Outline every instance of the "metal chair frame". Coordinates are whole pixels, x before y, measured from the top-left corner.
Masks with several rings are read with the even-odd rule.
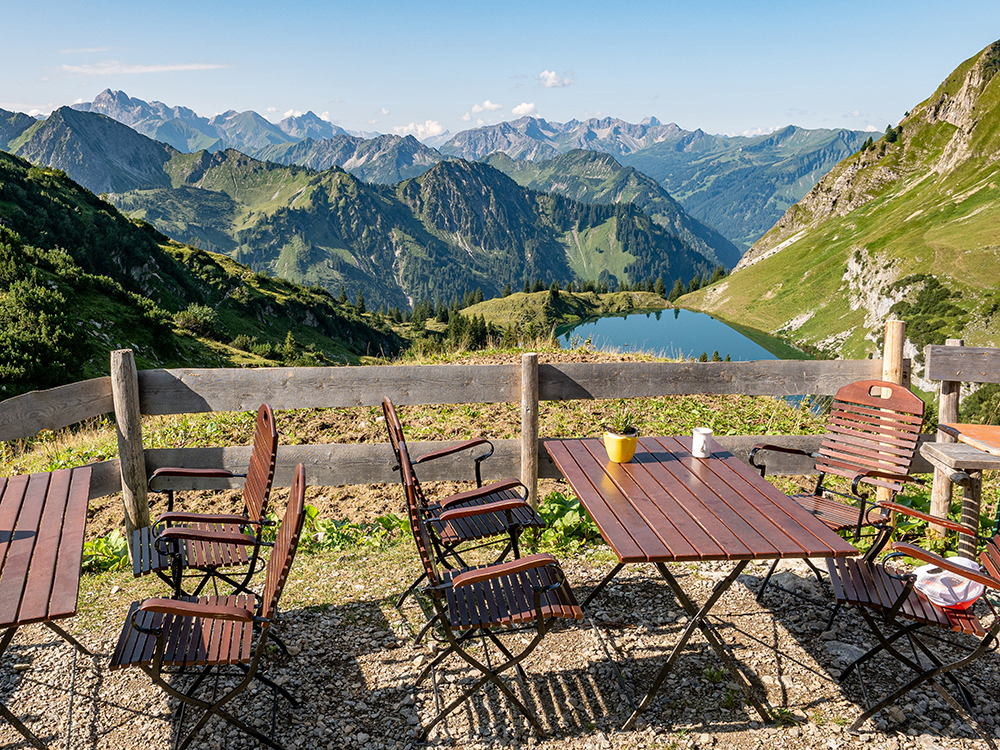
[[[414,687],[418,685],[451,655],[456,655],[480,673],[480,677],[458,697],[442,707],[435,680],[435,701],[439,712],[422,731],[423,738],[453,711],[488,683],[493,684],[528,721],[543,738],[546,734],[537,718],[501,679],[501,673],[513,669],[526,693],[526,678],[521,663],[540,643],[558,618],[583,619],[582,611],[556,559],[549,554],[538,554],[479,567],[438,570],[439,559],[429,527],[448,523],[457,517],[473,517],[492,511],[487,506],[460,507],[448,510],[435,518],[427,518],[421,509],[416,479],[405,442],[401,440],[399,446],[400,468],[406,493],[409,520],[428,585],[421,590],[430,600],[436,613],[431,622],[438,622],[448,646],[436,655],[417,677]],[[532,639],[515,654],[499,639],[500,634],[534,630]],[[485,663],[471,654],[467,646],[476,638],[481,639],[486,654]],[[493,667],[489,654],[490,643],[502,655],[503,661]]]
[[[168,509],[153,526],[135,530],[133,536],[132,552],[134,573],[137,577],[153,571],[172,588],[174,597],[198,596],[208,582],[224,581],[236,592],[248,592],[251,579],[262,568],[261,549],[270,545],[262,539],[263,528],[273,523],[265,517],[274,475],[278,437],[273,410],[265,402],[257,411],[256,424],[248,471],[242,475],[223,469],[191,469],[176,467],[163,467],[154,471],[149,481],[150,485],[162,480],[204,478],[246,478],[243,488],[244,514],[208,514],[174,510],[173,488],[159,490],[167,494]],[[199,582],[189,595],[183,589],[184,577],[197,578]],[[245,568],[242,577],[229,575],[224,569],[232,567]]]
[[[263,675],[260,665],[267,646],[274,638],[272,627],[278,616],[278,602],[292,564],[304,521],[305,471],[300,463],[295,471],[290,499],[268,562],[263,594],[259,599],[252,594],[176,599],[155,598],[133,603],[112,658],[112,669],[138,665],[157,686],[179,701],[178,730],[173,747],[186,749],[212,716],[218,716],[276,750],[284,750],[274,738],[277,697],[279,693],[295,708],[299,705],[292,693]],[[271,735],[267,736],[226,710],[224,706],[248,687],[255,678],[270,688],[273,695]],[[214,673],[217,679],[228,665],[243,673],[243,680],[222,696],[207,700],[195,696],[204,678]],[[181,690],[166,680],[167,676],[187,673],[191,666],[203,666],[187,690]],[[180,735],[186,706],[202,709],[203,714],[182,740]],[[250,640],[257,640],[251,652]]]
[[[857,381],[841,388],[833,398],[826,433],[817,452],[812,453],[799,449],[764,443],[757,444],[750,452],[749,462],[764,478],[767,464],[759,461],[758,454],[769,451],[814,457],[818,477],[811,495],[792,495],[794,499],[835,531],[853,529],[853,542],[860,540],[864,526],[873,526],[877,519],[867,520],[869,510],[874,507],[870,496],[861,492],[861,484],[890,489],[894,497],[906,484],[923,484],[922,480],[908,475],[923,422],[924,402],[904,386],[886,381]],[[828,474],[851,480],[851,493],[847,494],[825,487]],[[775,560],[757,591],[757,602],[761,601],[779,561]],[[887,539],[872,547],[866,555],[872,558],[881,551]],[[821,582],[821,572],[815,564],[805,560]],[[838,612],[835,607],[826,626],[828,630]],[[832,499],[830,494],[852,502]],[[797,596],[802,595],[782,589]]]
[[[425,453],[411,461],[411,467],[482,446],[486,451],[474,457],[476,489],[451,495],[435,503],[427,501],[414,472],[413,477],[418,508],[423,519],[433,520],[430,542],[437,560],[443,566],[469,567],[461,554],[485,547],[504,545],[495,559],[497,564],[512,554],[515,559],[520,557],[519,539],[524,528],[543,528],[546,524],[529,505],[527,487],[517,479],[507,479],[482,485],[482,463],[495,452],[492,443],[484,438],[473,438],[445,448]],[[405,443],[402,426],[391,400],[387,396],[382,403],[387,430],[396,460],[395,468],[406,490],[399,447]],[[397,608],[427,580],[427,573],[422,574],[405,590],[396,602]],[[457,513],[461,508],[479,508],[476,513]],[[418,643],[425,631],[421,631],[417,638]]]
[[[987,593],[1000,590],[1000,535],[988,540],[978,536],[977,530],[963,524],[925,514],[892,502],[878,503],[884,513],[872,524],[877,526],[884,545],[891,544],[893,552],[877,563],[873,559],[826,561],[838,604],[855,605],[876,639],[876,645],[849,665],[839,677],[842,683],[852,674],[857,674],[866,709],[848,729],[855,733],[870,718],[916,687],[928,682],[952,709],[977,730],[990,747],[996,749],[994,741],[970,714],[976,701],[955,673],[997,647],[1000,630],[1000,612]],[[993,623],[987,630],[972,609],[954,610],[934,605],[915,589],[916,575],[903,571],[894,571],[889,564],[902,556],[924,561],[986,586],[982,599],[993,616]],[[893,529],[887,515],[890,511],[933,522],[950,530],[972,535],[986,544],[978,559],[985,572],[977,574],[911,544],[889,542]],[[915,674],[872,706],[861,668],[875,656],[884,652]],[[925,629],[949,631],[977,638],[978,642],[972,648],[949,639],[926,637]],[[930,646],[929,640],[943,641],[965,653],[948,663]],[[963,706],[940,683],[942,676],[959,691]],[[903,637],[909,643],[912,659],[894,645]],[[921,664],[921,654],[931,665]]]

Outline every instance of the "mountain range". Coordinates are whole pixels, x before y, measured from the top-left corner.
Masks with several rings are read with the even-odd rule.
[[[146,223],[133,221],[56,169],[34,166],[22,159],[0,151],[0,398],[108,373],[110,350],[126,347],[133,349],[140,367],[263,365],[281,363],[359,362],[363,355],[391,354],[402,349],[402,341],[386,324],[323,291],[253,272],[230,259],[173,242]]]
[[[908,354],[920,361],[923,346],[957,336],[972,345],[996,346],[1000,340],[1000,101],[1000,41],[959,65],[926,100],[916,104],[900,123],[843,161],[822,179],[743,257],[735,272],[722,282],[682,298],[680,303],[732,321],[753,321],[753,326],[835,355],[860,356],[878,352],[885,320],[891,316],[907,321]]]
[[[233,148],[255,158],[322,169],[338,165],[366,182],[392,184],[421,174],[439,161],[455,157],[475,162],[501,151],[517,161],[545,161],[577,149],[606,153],[656,179],[693,217],[714,228],[743,250],[770,228],[787,207],[802,197],[817,180],[843,158],[855,152],[870,134],[847,130],[808,130],[792,127],[764,136],[731,138],[686,130],[650,117],[637,124],[607,117],[556,123],[532,116],[472,129],[454,135],[435,149],[409,136],[348,133],[311,112],[290,116],[275,125],[253,111],[230,111],[205,119],[188,108],[131,98],[125,92],[105,90],[91,102],[71,105],[78,110],[106,115],[182,152]]]
[[[420,176],[391,185],[368,184],[337,167],[322,170],[258,160],[232,149],[186,153],[142,135],[109,116],[62,107],[23,131],[8,145],[18,156],[65,171],[86,188],[103,195],[134,217],[144,219],[174,239],[227,254],[259,271],[266,271],[301,283],[318,284],[336,294],[343,285],[352,296],[363,291],[371,304],[407,309],[418,299],[448,300],[479,287],[487,297],[536,281],[607,280],[631,284],[661,277],[667,285],[734,264],[738,254],[717,251],[700,238],[696,247],[649,218],[640,207],[627,204],[595,205],[527,190],[488,165],[452,160],[439,162]]]

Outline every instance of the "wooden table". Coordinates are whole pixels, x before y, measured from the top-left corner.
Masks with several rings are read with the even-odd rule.
[[[939,429],[957,439],[956,443],[928,442],[921,446],[920,453],[936,468],[948,473],[951,481],[963,487],[961,522],[978,529],[981,510],[981,483],[983,470],[1000,470],[1000,426],[943,423],[939,425]],[[977,540],[966,534],[959,534],[958,552],[962,556],[974,560],[977,552]]]
[[[584,608],[627,563],[653,563],[690,618],[678,642],[624,728],[629,728],[649,705],[697,626],[763,720],[771,718],[722,645],[721,639],[706,618],[710,610],[751,560],[783,558],[840,557],[859,554],[857,550],[713,440],[711,457],[702,459],[691,456],[691,436],[643,438],[631,463],[612,464],[598,439],[545,441],[545,448],[597,525],[619,562],[584,602]],[[683,590],[665,563],[688,561],[734,561],[732,570],[699,608]]]
[[[0,659],[21,625],[40,622],[45,624],[80,650],[91,653],[52,621],[73,616],[76,612],[81,569],[85,526],[90,487],[91,467],[84,467],[45,473],[0,478],[0,630]],[[47,747],[1,702],[0,713],[34,746],[43,750]]]

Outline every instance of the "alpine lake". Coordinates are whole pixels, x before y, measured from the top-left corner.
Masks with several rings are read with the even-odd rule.
[[[594,347],[643,352],[674,359],[699,359],[703,353],[711,360],[716,352],[723,361],[728,356],[733,361],[788,359],[813,359],[809,355],[778,339],[756,330],[725,323],[709,315],[678,308],[599,317],[556,328],[556,336],[563,346],[570,347],[588,340]]]

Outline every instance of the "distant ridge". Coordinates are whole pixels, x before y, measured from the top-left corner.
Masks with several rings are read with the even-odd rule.
[[[918,362],[924,345],[961,337],[970,345],[995,346],[1000,344],[1000,107],[1000,42],[995,42],[957,67],[926,100],[915,105],[897,125],[836,166],[780,218],[779,222],[746,253],[736,272],[722,283],[683,298],[685,304],[733,321],[755,320],[755,326],[835,356],[855,357],[878,353],[885,320],[891,317],[904,319],[909,340],[906,353]]]

